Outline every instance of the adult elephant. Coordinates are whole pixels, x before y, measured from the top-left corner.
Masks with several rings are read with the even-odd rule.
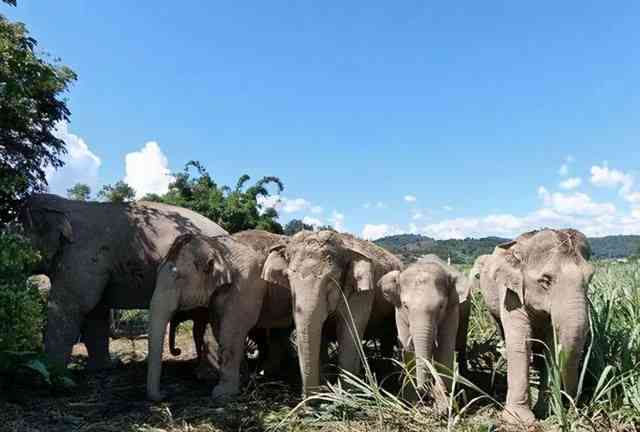
[[[213,397],[232,396],[240,391],[240,367],[245,351],[245,340],[250,330],[255,326],[265,328],[289,327],[292,322],[290,304],[273,305],[274,293],[281,287],[272,286],[261,277],[264,258],[251,247],[234,237],[227,235],[211,237],[188,234],[177,237],[159,268],[155,291],[151,300],[147,392],[149,398],[156,401],[165,398],[160,389],[160,382],[164,336],[167,324],[177,311],[208,307],[214,338],[213,342],[204,344],[204,352],[211,364],[219,367],[220,379],[212,394]],[[288,297],[288,289],[282,288],[285,293]]]
[[[471,286],[469,279],[435,255],[427,255],[401,272],[397,270],[387,273],[378,283],[385,297],[395,308],[395,316],[399,339],[405,351],[414,351],[418,359],[416,370],[417,387],[421,388],[426,384],[427,374],[427,367],[422,360],[435,361],[450,370],[444,372],[447,376],[453,368],[454,350],[465,353],[469,313],[469,305],[467,300]],[[440,408],[446,406],[445,383],[437,376],[434,391],[435,399]]]
[[[63,365],[68,363],[72,347],[81,332],[89,354],[88,365],[92,370],[110,365],[108,341],[110,308],[129,309],[148,308],[155,284],[157,267],[173,242],[180,234],[195,233],[211,236],[226,234],[225,230],[210,220],[190,210],[153,202],[107,203],[72,201],[50,194],[34,194],[26,202],[19,215],[26,232],[43,257],[41,270],[51,279],[51,291],[48,299],[46,328],[44,341],[45,351],[52,362]]]
[[[266,376],[276,376],[280,374],[280,365],[288,351],[289,337],[290,333],[289,328],[292,324],[291,311],[291,293],[287,282],[279,281],[285,286],[274,283],[267,282],[265,296],[262,303],[261,317],[269,317],[268,322],[258,323],[257,328],[250,333],[250,337],[257,343],[259,352],[258,367],[263,368]],[[205,330],[209,320],[209,313],[206,307],[192,309],[177,312],[171,317],[169,335],[169,347],[172,355],[180,355],[181,351],[175,344],[177,327],[182,321],[193,320],[193,336],[198,358],[202,358]],[[285,245],[288,241],[289,237],[261,230],[246,230],[234,234],[230,236],[252,249],[257,254],[261,270],[271,249],[276,244]],[[262,284],[266,281],[260,280],[257,284]],[[272,265],[276,265],[272,260]]]
[[[309,395],[320,386],[320,357],[323,325],[328,318],[335,317],[336,331],[339,347],[339,366],[347,371],[358,372],[360,364],[360,344],[367,325],[379,326],[382,321],[389,318],[389,325],[393,327],[393,306],[385,301],[380,290],[376,285],[378,280],[389,271],[401,269],[401,262],[397,257],[370,242],[329,230],[316,232],[302,231],[293,236],[287,245],[280,245],[273,248],[264,266],[262,278],[277,283],[288,283],[292,291],[293,313],[296,330],[296,340],[304,394]]]
[[[594,272],[593,266],[587,261],[590,257],[590,248],[584,233],[571,229],[560,230],[544,229],[523,234],[513,241],[498,245],[491,256],[478,263],[480,268],[480,289],[491,313],[500,324],[504,335],[507,354],[507,370],[508,389],[504,417],[505,421],[530,423],[535,420],[529,401],[529,364],[531,349],[531,339],[540,339],[554,350],[554,332],[566,355],[566,362],[561,372],[563,383],[568,394],[575,395],[577,387],[577,374],[588,330],[587,288]],[[541,344],[535,343],[534,348],[541,352]],[[537,402],[543,403],[544,395]]]

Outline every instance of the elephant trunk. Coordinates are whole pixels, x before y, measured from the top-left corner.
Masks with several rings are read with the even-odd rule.
[[[556,330],[559,342],[565,355],[566,362],[561,372],[562,377],[566,391],[571,395],[575,396],[577,389],[577,378],[579,374],[578,370],[582,355],[588,331],[588,322],[589,322],[586,298],[583,292],[574,294],[571,298],[566,298],[561,302],[562,310],[552,311],[552,316],[553,326]]]
[[[296,337],[300,367],[302,376],[303,393],[305,397],[313,393],[320,384],[320,376],[319,372],[320,366],[320,351],[323,321],[316,319],[311,315],[310,317],[305,317],[300,320],[296,320]]]
[[[413,340],[416,358],[416,376],[418,388],[422,388],[426,384],[427,378],[427,366],[426,361],[432,362],[432,358],[434,342],[434,326],[431,320],[426,317],[410,317],[410,329]]]
[[[174,316],[170,321],[169,340],[169,345],[170,353],[174,356],[178,356],[181,354],[181,350],[176,347],[176,334],[180,321],[178,317]]]

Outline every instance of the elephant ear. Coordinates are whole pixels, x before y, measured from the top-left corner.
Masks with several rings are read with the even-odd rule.
[[[282,244],[271,247],[268,256],[263,266],[262,275],[261,274],[262,279],[271,283],[288,288],[290,288],[289,280],[287,273],[288,263],[285,252],[286,250],[286,245]]]
[[[470,294],[472,284],[470,282],[467,278],[461,275],[451,275],[451,279],[452,289],[455,289],[458,295],[458,300],[460,304],[466,302]]]
[[[371,258],[361,252],[354,249],[349,249],[350,255],[350,261],[348,271],[346,277],[345,285],[353,287],[353,291],[360,292],[371,291],[374,287],[374,277],[373,266]]]
[[[233,282],[231,267],[228,262],[219,251],[214,248],[212,248],[209,253],[207,260],[207,272],[212,278],[212,284],[214,287],[218,287],[229,284]]]
[[[73,230],[70,222],[65,212],[55,209],[44,208],[33,211],[27,211],[28,219],[31,226],[44,235],[51,234],[56,236],[61,240],[72,243],[74,239]]]
[[[396,307],[399,307],[401,303],[400,296],[400,285],[399,283],[400,271],[396,270],[393,270],[384,275],[379,281],[377,285],[381,288],[383,295],[385,299]]]
[[[524,286],[524,280],[522,272],[522,257],[516,247],[517,243],[515,240],[510,242],[501,244],[496,247],[494,254],[499,255],[502,261],[499,265],[498,271],[500,274],[498,280],[503,283],[506,290],[504,301],[506,306],[511,305],[509,295],[516,295],[520,305],[524,305],[524,299],[525,295]]]

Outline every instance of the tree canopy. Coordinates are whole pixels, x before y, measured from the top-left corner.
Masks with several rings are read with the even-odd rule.
[[[111,202],[118,203],[133,201],[135,198],[136,192],[131,186],[124,182],[125,181],[120,180],[113,185],[108,184],[103,186],[101,190],[98,193],[98,198],[102,199],[102,200]]]
[[[91,191],[90,187],[88,185],[81,183],[77,183],[72,187],[67,190],[67,197],[73,200],[83,201],[87,201],[90,199]]]
[[[284,186],[278,177],[268,176],[247,187],[250,177],[245,174],[239,178],[234,188],[217,184],[199,161],[189,161],[182,172],[174,174],[174,181],[170,184],[168,192],[161,196],[154,194],[147,195],[143,199],[171,204],[191,209],[216,222],[232,233],[248,229],[261,229],[277,233],[283,233],[282,226],[277,222],[278,214],[274,208],[262,208],[258,198],[271,195],[267,186],[274,185],[278,194],[283,190]]]
[[[64,141],[54,135],[57,122],[69,120],[70,112],[63,96],[76,78],[76,74],[68,67],[47,61],[46,56],[36,51],[37,41],[31,37],[23,24],[11,22],[0,14],[0,222],[9,222],[15,218],[15,210],[21,200],[31,192],[45,190],[47,184],[45,171],[48,167],[59,168],[64,164],[60,157],[66,152]],[[3,0],[7,3],[15,5],[15,1]]]

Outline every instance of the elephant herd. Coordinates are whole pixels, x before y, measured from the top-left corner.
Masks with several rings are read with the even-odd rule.
[[[302,231],[290,237],[254,230],[231,235],[215,223],[189,210],[159,203],[143,202],[119,204],[70,201],[54,195],[42,194],[31,196],[19,215],[25,230],[43,256],[43,270],[52,282],[47,308],[45,350],[52,362],[67,364],[72,347],[80,335],[89,352],[88,368],[109,367],[109,309],[150,308],[147,394],[151,400],[163,400],[160,382],[165,331],[170,322],[173,334],[177,320],[194,319],[194,334],[199,360],[215,366],[221,376],[211,395],[226,398],[240,392],[240,373],[247,335],[256,328],[269,330],[267,335],[287,334],[287,338],[271,337],[266,340],[264,371],[277,369],[288,344],[288,330],[295,328],[297,351],[304,395],[314,394],[322,384],[321,371],[329,340],[337,342],[339,368],[358,374],[361,364],[361,340],[378,339],[383,356],[391,357],[397,341],[402,351],[416,357],[416,383],[420,389],[430,380],[427,361],[433,361],[443,371],[452,370],[456,350],[463,375],[466,370],[466,343],[471,293],[479,290],[505,341],[508,389],[504,418],[508,421],[534,421],[529,399],[529,372],[531,353],[540,353],[542,344],[531,342],[538,339],[554,350],[556,337],[567,358],[561,373],[567,392],[576,393],[578,369],[588,332],[587,288],[593,273],[588,242],[580,231],[544,229],[525,233],[510,242],[498,245],[492,254],[480,256],[467,276],[431,254],[405,267],[397,257],[369,241],[334,231]],[[446,372],[434,377],[433,394],[438,409],[446,403],[449,382]],[[543,410],[544,400],[542,396],[534,409]],[[210,323],[211,337],[202,336]]]

